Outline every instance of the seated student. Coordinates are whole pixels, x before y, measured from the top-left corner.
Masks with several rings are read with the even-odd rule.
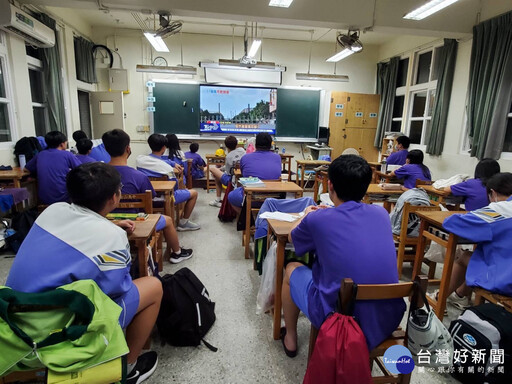
[[[272,137],[266,132],[257,133],[256,140],[256,151],[252,153],[244,155],[240,161],[240,168],[243,177],[257,177],[262,180],[278,180],[281,176],[281,156],[271,151],[272,141]],[[238,212],[241,209],[243,201],[243,187],[238,187],[231,192],[228,196],[229,201]]]
[[[198,179],[204,177],[204,168],[206,164],[203,158],[197,153],[199,146],[197,143],[191,143],[189,147],[190,151],[184,154],[186,159],[192,159],[191,168],[191,175],[193,179]]]
[[[423,160],[424,156],[422,150],[411,150],[407,155],[406,160],[406,164],[401,167],[390,173],[391,176],[394,176],[400,179],[404,179],[404,187],[408,189],[415,188],[417,179],[427,181],[431,181],[431,176],[430,171],[427,166],[423,165]]]
[[[93,145],[92,141],[86,138],[84,138],[79,140],[76,144],[76,149],[78,150],[78,154],[76,156],[81,163],[82,164],[94,162],[98,161],[90,156],[89,157]]]
[[[74,146],[70,148],[70,152],[76,155],[77,154],[79,153],[77,148],[76,145],[78,142],[79,140],[88,138],[86,133],[85,132],[81,130],[78,130],[73,132],[72,137],[75,143],[75,146]]]
[[[328,190],[335,207],[320,206],[307,208],[303,217],[297,221],[289,236],[289,241],[293,243],[297,254],[302,255],[308,252],[315,252],[316,258],[311,269],[298,262],[287,263],[282,291],[282,297],[285,325],[281,332],[282,343],[287,356],[295,357],[297,349],[297,322],[300,310],[304,313],[315,327],[319,328],[328,315],[335,309],[341,280],[345,278],[352,278],[356,284],[383,284],[398,283],[396,255],[388,212],[380,206],[361,203],[372,177],[372,170],[364,159],[355,155],[342,155],[331,163],[328,170]],[[354,314],[357,318],[364,333],[370,350],[380,343],[392,333],[400,323],[406,306],[402,298],[384,301],[362,302],[356,303]]]
[[[98,284],[99,288],[122,308],[119,322],[122,328],[126,328],[126,339],[129,349],[127,357],[128,367],[127,383],[138,383],[142,377],[147,378],[155,371],[158,361],[156,352],[149,352],[139,355],[154,326],[159,310],[162,294],[162,287],[160,281],[153,277],[144,277],[132,280],[129,273],[131,261],[127,233],[133,232],[136,223],[129,221],[119,221],[117,226],[104,217],[119,204],[121,193],[121,177],[114,167],[99,162],[82,165],[70,171],[67,178],[67,187],[72,204],[58,203],[47,208],[37,219],[19,249],[8,276],[6,285],[15,290],[31,293],[48,291],[78,280],[92,279]],[[97,255],[116,253],[118,262],[106,266]]]
[[[136,162],[137,168],[146,175],[152,177],[158,177],[166,174],[170,179],[176,179],[175,174],[184,171],[176,162],[166,159],[162,156],[165,151],[167,143],[166,137],[160,134],[153,133],[148,139],[148,143],[152,151],[151,155],[142,155],[137,157]],[[200,229],[200,225],[190,221],[190,217],[197,201],[198,195],[197,190],[179,189],[176,183],[174,194],[175,203],[178,204],[185,202],[183,217],[178,224],[177,231],[191,231]]]
[[[131,155],[130,140],[129,135],[122,130],[118,129],[114,129],[103,134],[102,139],[111,158],[110,164],[114,166],[121,175],[122,189],[122,194],[132,194],[143,193],[147,190],[151,190],[154,198],[156,194],[147,176],[141,172],[127,165],[127,158]],[[171,218],[162,214],[156,226],[157,231],[163,231],[164,236],[170,256],[171,263],[179,263],[192,257],[192,250],[180,247],[178,237]]]
[[[166,136],[167,142],[166,147],[167,145],[167,158],[172,161],[180,165],[183,169],[183,181],[186,186],[187,183],[186,177],[188,168],[188,162],[186,161],[184,152],[181,149],[179,142],[179,140],[175,134],[167,134]],[[163,157],[165,160],[165,153]]]
[[[459,214],[453,215],[444,220],[443,227],[448,231],[478,244],[473,253],[464,253],[454,262],[448,293],[459,302],[471,294],[471,287],[480,287],[492,292],[512,296],[512,264],[510,260],[510,254],[512,247],[512,173],[495,173],[486,183],[490,204],[483,208],[472,211],[466,214]],[[467,286],[460,285],[465,281]]]
[[[229,182],[231,182],[234,172],[236,164],[245,155],[245,151],[242,147],[237,147],[238,141],[235,136],[227,136],[224,141],[228,152],[225,158],[225,164],[222,168],[212,167],[211,166],[210,171],[216,183],[216,199],[210,202],[209,205],[220,208],[222,204],[222,185],[227,186]]]
[[[67,145],[67,137],[62,133],[58,131],[51,131],[45,135],[45,140],[48,146],[47,149],[40,152],[26,164],[25,168],[37,177],[38,183],[38,196],[41,203],[49,205],[58,202],[65,202],[69,200],[68,192],[66,188],[66,177],[69,171],[82,163],[71,153],[66,151]]]
[[[495,159],[485,158],[480,160],[475,169],[474,175],[474,179],[469,179],[464,182],[443,188],[444,190],[450,192],[454,196],[459,196],[463,197],[466,210],[471,211],[481,208],[489,204],[488,196],[485,184],[488,179],[494,175],[500,172],[500,165]]]
[[[106,163],[110,162],[110,156],[106,150],[104,145],[101,139],[94,139],[90,141],[92,141],[93,145],[91,151],[92,152],[88,155],[97,161],[105,162]],[[86,133],[82,130],[78,130],[73,133],[73,138],[76,143],[83,138],[88,138]],[[76,149],[72,148],[71,149],[72,152],[76,151]]]
[[[387,165],[404,165],[406,162],[406,158],[408,153],[408,149],[410,145],[410,139],[406,136],[402,135],[396,139],[397,144],[395,148],[398,151],[390,154],[386,161]]]

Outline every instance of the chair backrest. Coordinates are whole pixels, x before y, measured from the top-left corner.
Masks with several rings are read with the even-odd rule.
[[[405,283],[387,284],[358,284],[355,300],[383,300],[407,297],[412,295],[414,282],[403,282]],[[350,309],[350,303],[353,297],[355,285],[351,278],[346,278],[342,280],[340,289],[341,307],[341,313],[348,315],[352,315],[346,312]],[[416,277],[415,281],[417,281],[425,293],[428,285],[428,277],[421,275]],[[418,294],[418,307],[422,307],[424,302]]]
[[[433,181],[424,180],[418,179],[416,179],[415,187],[419,187],[423,185],[432,185],[433,183]]]
[[[169,179],[170,178],[166,175],[161,175],[163,176],[156,177],[152,176],[148,177],[150,181],[168,181]]]
[[[148,190],[143,193],[135,194],[121,194],[121,200],[118,206],[119,209],[134,209],[134,208],[142,210],[145,214],[153,214],[152,197],[152,192]]]
[[[346,148],[342,153],[341,155],[355,155],[359,156],[360,155],[358,150],[354,148]]]
[[[422,211],[439,211],[441,210],[439,206],[425,206],[413,205],[409,202],[405,202],[403,208],[401,221],[400,234],[399,236],[400,240],[404,240],[407,238],[408,234],[409,221],[411,214]]]

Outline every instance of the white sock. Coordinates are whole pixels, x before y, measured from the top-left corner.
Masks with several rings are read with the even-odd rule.
[[[181,254],[181,248],[179,248],[179,250],[175,252],[173,252],[174,254],[179,255]]]
[[[190,219],[188,219],[182,218],[184,219],[180,219],[179,224],[179,225],[183,225],[182,226],[187,224],[189,220]]]
[[[137,359],[135,362],[131,364],[127,364],[127,374],[131,373],[131,372],[135,366],[137,362]]]
[[[218,202],[222,202],[222,198],[221,197],[217,197],[216,200]]]

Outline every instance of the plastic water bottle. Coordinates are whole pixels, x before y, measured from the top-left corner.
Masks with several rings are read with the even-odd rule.
[[[285,147],[282,147],[282,154],[285,154]]]
[[[381,163],[381,172],[383,173],[387,173],[387,163],[386,159],[383,159]]]
[[[24,154],[20,154],[19,157],[19,161],[20,169],[23,170],[25,168],[26,164],[26,158]]]

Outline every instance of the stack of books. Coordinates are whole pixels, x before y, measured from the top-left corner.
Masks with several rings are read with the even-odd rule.
[[[265,185],[259,178],[255,177],[243,177],[239,179],[240,184],[245,187],[264,187]]]

